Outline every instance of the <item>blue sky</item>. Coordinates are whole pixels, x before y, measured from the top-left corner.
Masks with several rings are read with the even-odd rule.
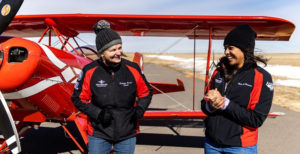
[[[49,1],[43,0],[25,0],[18,14],[52,14],[73,13],[126,14],[161,14],[168,15],[172,14],[181,15],[235,15],[268,16],[283,18],[292,22],[297,26],[289,42],[271,41],[256,41],[256,50],[268,53],[275,52],[281,52],[285,53],[300,52],[300,31],[297,27],[300,23],[300,17],[299,13],[300,7],[300,1],[296,0],[267,0],[263,1],[259,0],[179,0],[111,0],[107,1],[99,0],[53,0]],[[156,52],[193,52],[193,41],[186,39],[176,38],[130,37],[123,37],[123,46],[125,51]],[[199,40],[197,43],[197,52],[207,52],[207,41],[203,40]],[[223,41],[213,41],[213,52],[223,52]],[[92,33],[88,35],[80,35],[81,38],[93,45],[95,37]],[[180,42],[175,45],[171,45],[175,42]]]

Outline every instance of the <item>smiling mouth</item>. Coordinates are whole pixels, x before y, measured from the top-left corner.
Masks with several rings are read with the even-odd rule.
[[[121,56],[115,56],[110,59],[112,60],[120,60],[121,58]]]
[[[230,61],[234,58],[230,56],[227,56],[227,59]]]
[[[229,61],[230,61],[236,58],[233,56],[226,56]]]

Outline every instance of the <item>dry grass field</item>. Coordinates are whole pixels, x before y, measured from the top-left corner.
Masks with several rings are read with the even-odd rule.
[[[289,87],[285,86],[281,86],[275,85],[274,88],[275,89],[274,94],[273,103],[292,110],[295,111],[300,112],[300,88]],[[300,54],[292,53],[278,53],[274,54],[264,54],[265,58],[269,59],[268,64],[273,65],[285,65],[300,66]],[[144,63],[151,63],[160,65],[168,67],[172,69],[174,69],[183,73],[186,74],[186,77],[192,77],[192,71],[184,70],[186,69],[176,68],[172,67],[173,64],[176,64],[176,61],[167,60],[163,60],[156,58],[147,58],[146,55],[154,55],[151,53],[144,53]],[[169,55],[182,58],[193,58],[193,54],[188,54],[184,53],[186,54],[162,54],[165,55]],[[196,54],[196,57],[201,57],[206,59],[207,54]],[[133,54],[134,53],[126,53],[128,57],[126,58],[132,60]],[[213,59],[220,59],[218,58],[224,54],[215,54]],[[195,76],[203,81],[204,79],[204,75],[199,75],[199,74]],[[278,78],[283,79],[282,78],[275,76],[273,76],[273,80],[280,79]]]

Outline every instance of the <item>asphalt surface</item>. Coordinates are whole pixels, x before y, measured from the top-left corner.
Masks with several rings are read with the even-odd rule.
[[[141,134],[138,135],[135,153],[138,154],[171,154],[194,153],[204,153],[203,145],[204,139],[204,126],[202,120],[143,120],[141,123]],[[286,114],[276,118],[268,118],[259,130],[258,150],[260,154],[283,154],[281,153],[295,154],[300,153],[300,113],[294,112],[273,104],[271,112],[281,112]],[[183,110],[193,109],[193,78],[186,78],[183,74],[164,67],[151,64],[145,65],[145,73],[148,81],[163,82],[169,82],[176,83],[176,78],[182,79],[185,84],[185,92],[180,92],[172,93],[165,95],[163,94],[155,95],[150,106],[150,110],[174,110],[178,111]],[[31,129],[21,140],[22,148],[22,153],[26,153],[30,154],[35,153],[80,153],[80,152],[70,138],[66,136],[62,128],[58,124],[52,123],[45,123],[37,130]],[[203,82],[199,80],[196,80],[195,103],[194,107],[196,110],[200,110],[200,100],[203,96]],[[76,133],[75,125],[68,125],[69,128]]]

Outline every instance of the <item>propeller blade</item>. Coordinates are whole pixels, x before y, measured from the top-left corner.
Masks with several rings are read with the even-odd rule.
[[[20,152],[21,151],[21,147],[19,138],[15,123],[14,122],[14,121],[8,106],[7,107],[7,103],[4,98],[1,91],[0,92],[0,129],[6,141],[7,147],[8,145],[10,149],[13,154],[16,154]]]

